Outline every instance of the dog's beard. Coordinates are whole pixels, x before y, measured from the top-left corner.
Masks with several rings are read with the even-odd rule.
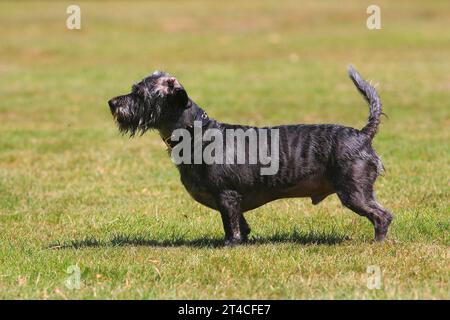
[[[142,135],[147,131],[153,129],[157,129],[158,125],[162,123],[164,118],[162,110],[166,107],[164,100],[159,97],[157,97],[151,101],[149,99],[138,101],[131,100],[126,107],[123,107],[116,113],[115,118],[118,128],[121,133],[130,135],[130,137],[134,137],[137,134]]]

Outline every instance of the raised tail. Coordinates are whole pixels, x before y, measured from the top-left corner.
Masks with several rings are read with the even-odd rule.
[[[348,71],[349,76],[359,91],[368,103],[370,108],[368,122],[361,130],[364,134],[368,135],[372,140],[377,132],[382,112],[382,106],[381,101],[374,87],[364,80],[358,72],[351,66],[349,66]]]

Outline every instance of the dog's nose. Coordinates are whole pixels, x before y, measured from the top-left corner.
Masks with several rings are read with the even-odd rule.
[[[114,112],[117,106],[117,100],[114,98],[108,101],[108,102],[111,112]]]

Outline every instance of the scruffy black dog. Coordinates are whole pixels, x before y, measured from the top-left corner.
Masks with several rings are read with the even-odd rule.
[[[219,211],[224,225],[226,245],[235,245],[247,240],[250,229],[244,217],[243,213],[280,198],[303,197],[310,197],[313,204],[317,204],[329,195],[336,192],[343,205],[360,215],[367,217],[374,224],[376,241],[381,241],[385,238],[393,215],[376,201],[373,188],[374,183],[383,168],[379,158],[372,147],[372,141],[377,131],[382,111],[380,100],[375,89],[363,79],[353,68],[349,66],[349,76],[370,107],[370,113],[367,125],[360,130],[335,124],[295,125],[287,125],[265,128],[279,130],[278,171],[272,175],[260,175],[261,164],[230,164],[226,163],[206,164],[203,160],[200,164],[186,163],[177,164],[183,185],[195,200],[208,207]],[[189,98],[185,90],[176,78],[162,72],[156,72],[133,86],[131,93],[113,98],[108,103],[120,130],[133,136],[137,133],[143,134],[150,129],[157,129],[170,151],[178,144],[173,139],[172,133],[177,129],[192,130],[195,121],[200,121],[202,129],[216,129],[224,134],[227,129],[258,129],[253,127],[225,124],[209,118],[203,110]]]

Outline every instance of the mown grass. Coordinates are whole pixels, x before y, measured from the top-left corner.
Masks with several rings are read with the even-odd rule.
[[[271,298],[347,298],[440,299],[449,297],[449,190],[450,26],[448,1],[377,1],[382,10],[382,30],[370,31],[365,28],[366,10],[371,1],[319,1],[171,2],[81,1],[82,31],[70,31],[65,28],[67,2],[0,1],[0,298]],[[110,97],[129,90],[131,84],[157,68],[169,71],[179,78],[193,97],[210,115],[223,121],[259,125],[336,122],[361,128],[367,117],[367,107],[347,78],[345,68],[351,62],[367,77],[380,82],[379,90],[389,119],[385,117],[374,144],[388,171],[377,181],[378,199],[396,215],[389,237],[385,244],[372,244],[373,231],[368,221],[341,207],[335,196],[314,207],[308,199],[279,200],[247,214],[253,230],[250,244],[235,248],[221,247],[222,229],[219,215],[194,202],[185,192],[159,138],[153,133],[132,141],[118,134],[105,103]],[[81,271],[81,288],[72,291],[65,286],[67,267],[78,264]],[[382,289],[367,289],[367,266],[378,265],[382,272]]]

